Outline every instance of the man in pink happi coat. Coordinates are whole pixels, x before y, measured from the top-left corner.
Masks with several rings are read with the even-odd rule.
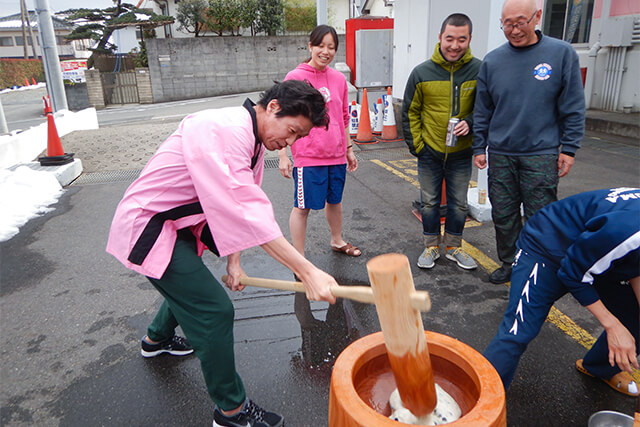
[[[243,290],[239,280],[245,274],[240,264],[240,251],[259,245],[272,257],[293,271],[302,281],[309,299],[336,302],[329,288],[337,284],[333,278],[310,263],[285,239],[275,219],[271,203],[261,188],[265,150],[276,150],[291,145],[299,138],[306,136],[313,127],[326,127],[329,122],[322,94],[306,83],[293,80],[276,84],[262,95],[256,106],[248,98],[243,106],[201,111],[185,118],[174,133],[160,147],[143,170],[140,176],[127,190],[115,213],[106,249],[128,268],[145,275],[164,297],[164,301],[141,343],[143,356],[151,357],[164,353],[183,355],[195,352],[200,361],[208,391],[215,405],[213,425],[231,427],[248,425],[262,427],[283,425],[283,416],[264,410],[247,398],[242,381],[235,368],[233,329],[234,308],[226,292],[202,261],[201,256],[206,247],[220,257],[227,257],[227,287],[234,291]],[[174,334],[179,324],[188,340]]]

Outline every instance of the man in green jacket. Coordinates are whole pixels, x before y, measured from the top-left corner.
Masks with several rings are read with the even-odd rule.
[[[446,258],[457,263],[462,269],[473,269],[477,267],[475,261],[461,249],[462,235],[468,210],[467,203],[467,191],[472,168],[471,132],[476,83],[476,78],[481,62],[472,56],[469,46],[472,32],[472,23],[468,16],[456,12],[445,19],[440,30],[439,41],[431,58],[415,67],[408,79],[404,93],[402,121],[404,137],[411,153],[418,157],[418,174],[421,190],[421,211],[425,248],[418,260],[419,268],[433,268],[440,255],[441,234],[440,229],[440,206],[444,179],[446,190],[447,208],[445,224],[444,241]],[[454,146],[446,144],[448,123],[451,118],[460,119],[453,131],[457,140]]]

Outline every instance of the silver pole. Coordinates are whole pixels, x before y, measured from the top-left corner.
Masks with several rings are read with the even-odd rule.
[[[36,38],[34,35],[33,28],[30,22],[29,11],[27,7],[26,8],[26,4],[25,0],[21,0],[21,3],[23,3],[26,14],[25,14],[27,25],[31,39],[31,46],[34,60],[38,58],[38,54],[36,52]]]
[[[48,0],[36,0],[36,11],[38,19],[38,31],[40,36],[43,64],[47,78],[47,89],[51,99],[53,112],[68,109],[58,52],[51,14]]]
[[[317,21],[317,25],[328,24],[328,23],[327,0],[316,0]]]
[[[3,134],[9,133],[9,132],[4,112],[1,100],[0,98],[0,135]]]

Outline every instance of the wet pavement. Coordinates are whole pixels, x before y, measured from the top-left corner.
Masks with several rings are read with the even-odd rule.
[[[95,131],[76,132],[62,138],[63,147],[82,160],[86,172],[66,190],[52,212],[27,223],[15,238],[1,244],[0,323],[4,345],[0,353],[2,378],[0,424],[10,426],[57,425],[211,426],[212,408],[196,358],[163,356],[146,360],[139,355],[139,342],[162,299],[144,277],[129,271],[104,251],[112,214],[123,193],[160,142],[177,127],[177,119],[104,127]],[[466,246],[481,266],[473,272],[463,271],[442,257],[430,271],[419,270],[414,263],[422,249],[421,225],[411,212],[411,203],[417,196],[415,162],[401,142],[356,147],[361,167],[347,178],[344,205],[344,236],[363,250],[361,258],[351,258],[330,250],[328,225],[320,211],[310,215],[307,237],[307,258],[335,276],[344,286],[368,283],[365,262],[377,254],[399,252],[409,256],[416,288],[430,292],[434,309],[423,315],[424,328],[451,336],[482,352],[493,336],[507,302],[508,288],[488,283],[488,273],[496,264],[493,225],[469,221],[464,237]],[[292,293],[247,287],[242,293],[230,293],[236,309],[235,335],[237,366],[250,397],[265,407],[285,414],[287,426],[326,426],[331,367],[339,352],[354,339],[380,330],[374,306],[340,300],[335,306],[295,299]],[[617,393],[601,382],[578,373],[573,365],[601,330],[594,318],[568,296],[555,305],[560,313],[541,332],[525,354],[507,396],[508,425],[519,426],[585,426],[591,413],[608,408],[633,415],[635,400]],[[640,185],[638,143],[587,137],[569,176],[560,180],[560,197],[595,188]],[[273,203],[276,216],[287,238],[293,184],[278,173],[276,157],[272,152],[267,159],[263,187]],[[250,276],[291,280],[292,274],[256,247],[243,253],[242,266]],[[204,260],[218,278],[224,274],[226,262],[206,253]]]

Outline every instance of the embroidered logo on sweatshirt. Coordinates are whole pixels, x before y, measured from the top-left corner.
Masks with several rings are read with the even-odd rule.
[[[325,87],[322,87],[317,90],[322,94],[322,95],[324,99],[325,103],[329,103],[331,99],[331,96],[329,88]]]
[[[541,81],[542,81],[546,80],[550,78],[552,73],[552,68],[549,64],[545,63],[537,64],[534,68],[533,74],[535,78]]]

